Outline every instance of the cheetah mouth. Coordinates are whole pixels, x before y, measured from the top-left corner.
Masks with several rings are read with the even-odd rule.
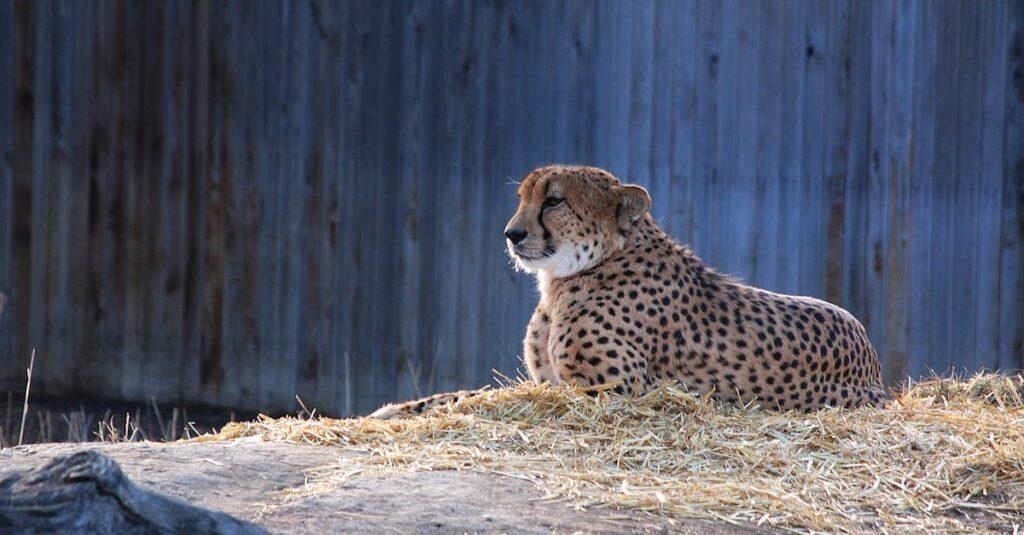
[[[551,257],[555,252],[555,248],[548,242],[540,253],[518,246],[514,246],[511,251],[513,256],[520,260],[527,261],[536,261]]]
[[[530,261],[534,261],[543,259],[549,256],[545,254],[533,255],[524,254],[517,251],[513,253],[516,258],[521,260]]]

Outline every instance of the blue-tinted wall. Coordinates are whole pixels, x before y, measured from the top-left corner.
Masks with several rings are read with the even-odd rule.
[[[332,415],[365,410],[383,401],[483,383],[497,370],[514,373],[522,333],[536,296],[530,279],[509,269],[500,232],[515,203],[511,180],[548,162],[592,163],[649,188],[660,223],[714,266],[772,290],[818,296],[848,308],[866,324],[893,380],[935,369],[1023,366],[1024,1],[730,2],[394,2],[69,2],[0,1],[0,289],[11,298],[0,320],[0,389],[21,389],[30,348],[40,350],[33,392],[208,403],[266,410],[294,408],[294,395]]]

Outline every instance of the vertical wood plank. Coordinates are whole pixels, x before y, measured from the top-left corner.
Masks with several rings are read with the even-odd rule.
[[[1002,163],[1003,187],[1001,217],[999,335],[998,364],[1001,369],[1024,369],[1024,79],[1020,76],[1024,71],[1024,5],[1010,0],[1006,20],[1006,37],[1002,45],[1008,49],[1009,60],[1006,65],[1004,147]]]
[[[879,352],[884,370],[887,362],[886,330],[887,320],[886,298],[887,292],[886,262],[888,246],[888,191],[890,146],[888,140],[892,94],[892,79],[894,75],[890,47],[894,34],[894,6],[877,2],[871,6],[871,25],[870,110],[868,134],[867,195],[865,238],[861,255],[867,264],[864,271],[865,292],[868,304],[863,321],[871,340]]]
[[[710,245],[714,241],[712,213],[717,207],[713,206],[711,193],[719,176],[716,166],[718,146],[717,113],[718,103],[716,90],[720,66],[719,36],[722,5],[716,2],[698,4],[696,16],[696,43],[694,51],[696,130],[699,134],[694,136],[693,160],[691,176],[690,201],[691,210],[690,227],[691,244],[699,255],[706,255]]]
[[[418,143],[424,136],[424,110],[423,79],[427,74],[425,65],[427,49],[423,44],[424,3],[413,3],[405,6],[402,16],[400,40],[401,46],[402,79],[400,101],[401,113],[407,123],[400,133],[401,151],[397,168],[396,211],[401,217],[398,280],[398,311],[399,315],[397,358],[399,362],[395,383],[396,395],[426,396],[421,384],[421,356],[417,351],[420,321],[418,321],[420,289],[418,242],[422,229],[420,197],[426,179],[422,170],[423,148]]]
[[[958,106],[949,112],[955,114],[957,123],[956,166],[954,180],[952,217],[954,221],[951,231],[953,292],[952,299],[951,320],[957,334],[951,338],[949,357],[957,369],[973,368],[975,341],[975,332],[978,301],[976,279],[976,244],[978,228],[979,166],[979,155],[977,144],[981,138],[981,86],[977,81],[981,78],[983,62],[976,59],[980,57],[981,26],[980,3],[967,2],[961,5],[957,22],[958,44],[958,57],[962,59],[956,82]]]
[[[436,131],[438,121],[443,117],[439,108],[445,103],[433,104],[433,96],[438,94],[445,75],[437,70],[446,52],[440,48],[443,29],[433,22],[440,19],[439,5],[423,4],[412,9],[409,22],[411,31],[409,48],[417,54],[411,67],[409,91],[416,91],[410,104],[412,113],[409,137],[403,136],[404,152],[409,159],[408,178],[402,185],[403,202],[407,213],[403,228],[404,240],[399,255],[403,258],[402,273],[405,278],[402,310],[407,312],[402,321],[412,323],[402,328],[411,346],[402,348],[399,358],[405,357],[401,364],[404,369],[394,371],[402,381],[403,392],[428,392],[436,385],[435,364],[437,330],[432,326],[433,318],[428,319],[424,314],[435,315],[438,306],[435,283],[439,243],[434,240],[439,214],[432,213],[438,202],[437,188],[432,187],[430,177],[436,172],[433,151],[437,150],[437,137],[445,134]]]
[[[733,129],[735,138],[734,153],[735,168],[730,179],[734,185],[731,195],[731,203],[736,212],[731,224],[735,230],[729,253],[733,271],[748,280],[753,274],[754,268],[756,221],[758,118],[757,107],[760,83],[760,70],[757,62],[760,46],[761,9],[754,3],[740,2],[738,8],[738,22],[737,33],[734,37],[738,54],[735,100],[728,105],[736,110]]]
[[[225,180],[229,183],[230,199],[225,205],[225,213],[231,223],[225,235],[224,266],[225,288],[224,299],[225,307],[224,368],[231,380],[231,388],[219,394],[225,398],[235,397],[250,406],[259,404],[264,387],[261,378],[260,344],[263,340],[259,327],[259,298],[264,289],[257,267],[260,253],[261,181],[263,171],[255,145],[265,131],[265,116],[234,111],[221,134],[228,144]],[[259,12],[251,5],[244,3],[218,6],[224,13],[218,18],[221,25],[215,46],[223,47],[226,53],[215,57],[219,89],[230,110],[259,110],[263,103],[259,80],[261,54],[258,39],[245,29],[257,24]]]
[[[60,81],[52,94],[54,102],[51,131],[53,142],[46,177],[55,182],[46,217],[52,220],[46,245],[47,257],[46,293],[48,301],[45,313],[47,326],[46,345],[49,349],[48,365],[41,368],[42,376],[50,378],[45,387],[57,393],[67,391],[71,385],[71,374],[66,372],[73,369],[68,349],[68,317],[70,313],[68,280],[70,272],[69,234],[72,229],[70,214],[70,200],[75,128],[74,91],[76,84],[74,69],[77,49],[76,37],[78,33],[72,19],[73,4],[61,2],[54,5],[54,29],[56,36],[53,52],[52,77]]]
[[[141,111],[145,107],[139,102],[143,95],[143,72],[147,47],[142,36],[146,34],[146,24],[151,21],[145,17],[145,5],[127,5],[123,15],[125,19],[125,76],[120,87],[120,105],[123,109],[120,124],[121,135],[117,137],[119,174],[115,179],[122,182],[123,191],[122,206],[125,225],[119,238],[125,242],[123,261],[123,325],[119,342],[122,356],[116,375],[119,383],[117,396],[124,399],[135,393],[140,372],[142,349],[143,314],[146,309],[144,281],[144,256],[147,252],[144,231],[144,208],[148,208],[144,195],[146,184],[141,167],[145,145]]]
[[[437,77],[438,91],[445,97],[435,104],[438,115],[433,123],[438,130],[431,136],[438,142],[431,150],[427,176],[446,176],[444,180],[432,187],[436,193],[429,208],[433,215],[435,241],[433,248],[428,253],[435,263],[434,280],[428,283],[436,289],[434,300],[437,306],[436,313],[431,319],[436,332],[431,355],[431,375],[443,390],[474,380],[466,375],[466,361],[456,350],[458,308],[459,264],[464,251],[464,244],[459,238],[458,230],[466,216],[466,206],[451,206],[451,200],[462,198],[462,169],[464,153],[457,141],[462,139],[466,119],[463,106],[466,96],[467,53],[465,40],[469,37],[468,18],[468,3],[443,6],[439,31],[441,53],[432,72]],[[383,279],[381,287],[389,285],[390,281]],[[379,335],[388,336],[383,329]]]
[[[384,373],[381,388],[386,393],[379,399],[388,399],[395,386],[395,371],[399,366],[397,341],[394,336],[401,318],[397,307],[398,289],[395,284],[401,252],[398,241],[401,218],[395,210],[397,166],[393,163],[400,157],[401,149],[398,143],[403,125],[399,107],[391,105],[400,98],[401,88],[391,83],[401,75],[402,70],[400,65],[401,51],[394,44],[399,42],[400,33],[397,29],[402,19],[402,5],[398,2],[389,2],[383,17],[389,31],[382,36],[380,61],[388,68],[382,69],[377,110],[379,131],[375,142],[379,145],[376,166],[381,188],[378,207],[379,213],[387,215],[379,218],[381,242],[385,247],[378,248],[376,260],[380,273],[380,278],[375,293],[380,302],[378,313],[380,317],[375,337],[383,352],[381,358],[383,365],[380,369]],[[455,296],[448,296],[452,310],[450,314],[455,314]],[[453,351],[445,351],[444,356],[453,358]],[[436,172],[444,173],[444,167],[439,166]],[[459,255],[448,261],[457,263]],[[454,334],[454,329],[448,333],[450,341]]]
[[[499,179],[520,180],[536,163],[531,159],[537,157],[527,153],[530,137],[526,130],[530,116],[526,112],[536,113],[536,90],[531,89],[528,47],[531,37],[528,32],[531,21],[526,12],[519,10],[507,10],[500,26],[506,37],[503,41],[502,52],[507,69],[500,70],[497,75],[496,106],[496,120],[504,126],[496,144],[505,148],[500,154]],[[507,326],[518,325],[528,312],[535,294],[530,280],[521,274],[509,273],[496,279],[497,284],[488,284],[485,278],[484,287],[492,290],[482,303],[484,310],[493,311],[485,317],[486,335],[499,347],[511,348],[517,355],[521,350],[518,343],[522,340],[522,332],[514,332]],[[491,277],[499,270],[504,269],[508,262],[503,250],[504,243],[499,236],[500,246],[493,242],[485,269],[485,277]],[[514,211],[514,199],[509,198],[511,188],[491,188],[486,206],[503,206]],[[509,212],[498,214],[496,210],[483,224],[500,232],[509,216]],[[607,135],[598,128],[595,133],[595,145],[600,143],[601,135]],[[600,109],[602,94],[599,88],[594,104]],[[497,295],[510,296],[505,299],[496,299]]]
[[[960,65],[958,54],[960,36],[957,25],[961,4],[941,4],[938,16],[938,42],[935,107],[933,120],[935,125],[934,181],[932,185],[930,291],[933,301],[931,308],[929,332],[932,350],[928,368],[939,373],[948,373],[952,364],[953,305],[954,281],[953,268],[954,256],[951,244],[954,224],[954,201],[956,178],[956,147],[959,142],[957,116],[953,111],[957,109],[958,69]]]
[[[304,366],[300,366],[301,373],[314,375],[315,390],[308,394],[311,403],[322,411],[336,412],[335,399],[337,395],[337,355],[339,351],[333,332],[336,322],[340,298],[337,286],[336,265],[333,261],[337,253],[340,213],[337,199],[339,159],[335,151],[340,127],[340,104],[337,99],[340,81],[331,74],[341,68],[339,26],[340,10],[330,3],[311,3],[309,7],[317,38],[315,43],[309,80],[312,103],[311,116],[321,118],[310,122],[310,153],[307,173],[313,185],[306,200],[308,211],[317,213],[318,223],[317,229],[308,229],[305,239],[316,252],[316,260],[306,260],[307,295],[315,293],[319,308],[308,320],[315,334]]]
[[[62,226],[60,208],[65,197],[63,191],[66,180],[49,180],[50,176],[60,174],[66,167],[65,163],[67,152],[66,127],[68,112],[64,95],[67,90],[67,50],[62,13],[65,6],[55,1],[41,3],[36,23],[35,108],[31,161],[32,178],[31,225],[36,232],[30,244],[32,269],[29,275],[30,287],[29,334],[31,342],[45,358],[40,360],[37,370],[39,379],[39,392],[46,394],[59,379],[63,348],[60,342],[59,318],[62,311],[60,260]],[[55,79],[61,82],[50,83]]]
[[[910,176],[911,214],[911,234],[910,255],[911,275],[908,281],[910,287],[909,330],[906,372],[915,377],[927,374],[932,351],[932,340],[928,332],[934,297],[931,293],[930,282],[933,259],[930,238],[931,231],[935,145],[940,141],[935,138],[935,116],[938,39],[936,28],[939,4],[921,3],[916,6],[917,16],[914,63],[913,112],[913,165]]]
[[[171,58],[173,26],[168,23],[172,20],[172,4],[146,6],[141,14],[143,34],[145,38],[141,60],[141,77],[137,101],[138,108],[136,165],[137,199],[133,211],[133,232],[138,238],[133,244],[139,248],[137,271],[131,275],[139,281],[141,295],[136,296],[141,310],[133,337],[137,337],[135,351],[130,359],[133,364],[123,378],[125,395],[129,399],[145,399],[151,396],[165,399],[171,388],[163,388],[164,377],[174,371],[173,362],[166,358],[152,359],[148,355],[167,355],[173,351],[167,339],[174,330],[173,323],[164,321],[167,297],[166,282],[171,263],[163,230],[169,226],[170,201],[166,171],[175,135],[174,119],[167,108],[172,99]]]
[[[165,123],[174,125],[165,139],[166,146],[161,163],[161,174],[167,206],[160,230],[161,256],[168,265],[163,279],[158,281],[158,289],[164,293],[165,299],[161,317],[159,338],[164,355],[148,373],[161,377],[157,390],[148,393],[164,402],[178,398],[180,385],[166,378],[178,377],[183,361],[187,327],[185,323],[187,258],[188,246],[191,237],[188,232],[188,222],[192,209],[188,195],[188,166],[191,153],[190,118],[191,107],[195,105],[190,94],[190,74],[195,67],[189,44],[202,27],[193,26],[196,5],[176,5],[166,23],[165,65],[164,80],[169,85],[163,110]]]
[[[227,257],[228,211],[231,200],[228,145],[229,114],[228,61],[225,44],[226,31],[211,32],[210,41],[210,104],[207,147],[208,169],[200,186],[205,200],[203,210],[201,282],[202,318],[200,337],[200,355],[198,375],[200,400],[215,405],[221,401],[221,390],[226,381],[228,371],[225,367],[225,302]]]
[[[596,35],[596,55],[604,60],[597,63],[597,86],[594,111],[599,128],[595,129],[595,150],[599,165],[617,175],[628,176],[628,166],[629,150],[628,145],[619,141],[629,133],[629,100],[631,92],[629,75],[632,49],[629,41],[631,34],[629,25],[632,19],[627,12],[630,6],[616,2],[602,2],[598,4],[595,25],[604,30]]]
[[[360,36],[356,31],[360,17],[359,4],[349,3],[342,8],[340,21],[343,68],[337,75],[341,78],[339,100],[342,106],[342,122],[336,151],[344,157],[341,161],[341,174],[337,196],[342,215],[341,229],[353,229],[359,224],[356,218],[355,207],[358,182],[355,170],[357,152],[354,130],[361,102],[358,85],[362,72],[362,61],[358,47]],[[356,375],[357,368],[367,356],[357,352],[354,340],[354,329],[356,306],[354,299],[358,275],[353,252],[357,235],[349,231],[340,233],[335,263],[338,267],[339,291],[344,299],[338,315],[336,342],[341,351],[337,380],[339,390],[335,404],[347,414],[353,413],[360,392],[360,377]]]
[[[737,138],[743,136],[738,130],[739,108],[740,57],[743,46],[748,42],[749,35],[741,40],[740,19],[740,2],[723,2],[721,6],[721,18],[718,36],[717,77],[716,94],[718,98],[715,138],[716,153],[714,160],[715,173],[714,180],[710,183],[712,208],[710,216],[712,232],[717,236],[727,235],[735,238],[729,240],[713,239],[705,252],[708,259],[725,272],[741,275],[739,240],[745,229],[740,227],[743,212],[749,212],[749,205],[742,192],[745,181],[743,176],[737,176],[740,171],[737,162]],[[726,206],[737,206],[736,211],[728,210]]]
[[[827,40],[823,52],[825,56],[825,131],[823,135],[823,164],[822,179],[824,183],[822,195],[823,212],[821,224],[824,231],[824,284],[821,295],[825,300],[843,306],[843,279],[847,260],[844,247],[845,226],[847,210],[852,209],[846,203],[847,169],[849,157],[850,131],[854,110],[851,104],[849,73],[848,67],[851,61],[851,13],[854,8],[850,3],[839,2],[829,5],[827,17]]]
[[[36,232],[32,225],[32,158],[35,135],[36,98],[35,73],[37,16],[42,6],[31,0],[14,2],[12,61],[12,131],[22,133],[12,139],[12,155],[19,155],[11,162],[12,187],[11,234],[11,290],[5,313],[10,319],[11,336],[9,366],[5,371],[13,388],[20,388],[31,345],[35,343],[29,333],[32,289],[31,278],[32,262],[31,251],[33,238]]]
[[[186,91],[190,105],[186,113],[189,147],[184,165],[186,174],[183,195],[189,208],[189,216],[182,222],[182,233],[188,237],[182,261],[182,312],[183,336],[177,356],[180,363],[177,376],[178,399],[190,401],[200,399],[201,386],[200,375],[204,332],[203,313],[205,304],[203,290],[205,284],[203,247],[206,207],[205,187],[210,171],[209,161],[210,143],[209,131],[211,108],[211,77],[215,75],[213,67],[220,69],[223,65],[213,63],[210,48],[211,34],[222,31],[222,27],[211,20],[217,12],[212,10],[210,4],[201,2],[194,5],[190,23],[192,34],[187,52],[190,66]]]
[[[284,183],[288,174],[287,145],[287,110],[288,65],[289,51],[287,37],[290,4],[277,4],[257,4],[255,16],[261,32],[266,32],[269,38],[258,41],[261,68],[255,81],[259,81],[262,117],[260,132],[260,159],[259,188],[261,197],[259,278],[261,282],[259,323],[263,338],[260,345],[260,366],[261,404],[291,408],[294,404],[294,370],[287,360],[289,347],[286,337],[286,303],[283,251],[290,250],[286,241],[287,218],[286,203],[288,193]]]
[[[13,157],[13,131],[14,89],[13,85],[15,52],[14,13],[15,3],[9,1],[0,3],[0,293],[2,293],[0,308],[0,371],[0,385],[0,391],[12,389],[14,385],[8,373],[11,368],[12,336],[12,322],[10,313],[5,310],[12,294],[13,232],[13,214],[14,180],[12,163]]]
[[[286,243],[282,284],[284,311],[281,327],[285,344],[282,361],[287,364],[279,372],[291,378],[279,394],[280,403],[292,402],[296,395],[311,402],[315,391],[317,354],[316,339],[316,320],[321,315],[320,292],[309,289],[319,277],[317,244],[313,234],[321,232],[319,185],[309,126],[313,121],[311,109],[316,103],[311,101],[309,80],[312,59],[312,39],[299,37],[316,35],[308,3],[294,2],[281,7],[287,10],[285,41],[287,84],[282,105],[285,112],[285,166],[279,178],[285,191]],[[300,408],[295,400],[295,411]]]
[[[74,40],[71,78],[72,82],[70,103],[71,113],[69,162],[72,178],[68,182],[68,198],[67,217],[68,223],[66,284],[67,288],[67,310],[65,324],[66,369],[63,374],[65,381],[64,390],[77,395],[95,390],[99,365],[97,354],[83,351],[93,325],[93,310],[90,304],[90,289],[88,285],[89,241],[90,198],[92,191],[92,181],[85,175],[90,166],[89,150],[94,126],[90,113],[95,101],[95,78],[101,73],[95,62],[95,8],[81,3],[71,3],[69,18],[73,27]]]
[[[697,134],[696,129],[695,89],[697,61],[694,53],[696,37],[696,0],[674,4],[662,3],[658,5],[669,13],[659,14],[657,19],[665,28],[666,39],[667,73],[671,91],[669,108],[671,120],[668,134],[670,141],[667,168],[662,170],[668,182],[669,196],[664,202],[667,206],[669,231],[684,243],[692,241],[691,228],[689,221],[693,213],[689,192],[693,182],[692,172],[694,139]]]
[[[641,3],[631,7],[630,26],[628,30],[630,57],[628,74],[629,78],[628,121],[625,132],[628,150],[625,172],[621,178],[627,182],[637,183],[659,193],[658,189],[654,187],[653,178],[651,170],[652,158],[656,156],[656,148],[651,146],[654,142],[654,121],[652,116],[655,68],[654,64],[655,44],[654,20],[655,12],[653,3]],[[662,213],[659,202],[653,211],[656,217]]]
[[[757,99],[758,127],[757,150],[757,184],[755,205],[756,215],[754,264],[751,274],[751,282],[770,289],[777,289],[779,284],[778,268],[780,200],[780,141],[783,129],[782,111],[784,96],[782,63],[783,59],[782,32],[778,30],[782,25],[788,7],[778,2],[761,2],[758,69],[759,73],[759,83]]]
[[[843,306],[863,323],[869,323],[866,272],[872,266],[864,255],[867,225],[869,199],[867,193],[869,150],[870,89],[872,61],[871,3],[857,3],[851,5],[850,50],[848,72],[849,95],[848,102],[851,112],[847,153],[845,196],[844,235]]]
[[[677,75],[668,66],[674,64],[676,52],[672,42],[676,29],[671,11],[674,7],[663,3],[652,4],[650,27],[651,40],[650,63],[650,104],[646,112],[650,118],[650,152],[644,172],[652,199],[658,199],[658,203],[653,207],[656,220],[667,231],[672,231],[674,216],[673,211],[675,207],[672,200],[672,182],[670,162],[672,157],[673,143],[673,98],[678,91],[674,86],[674,80]],[[665,113],[657,113],[661,109]]]
[[[380,214],[383,186],[382,181],[376,179],[381,161],[380,132],[383,127],[378,116],[382,108],[381,100],[383,88],[382,73],[380,67],[384,48],[383,37],[375,28],[359,28],[361,72],[358,88],[361,103],[355,128],[357,153],[355,181],[358,187],[355,211],[357,220],[365,229],[354,241],[355,267],[360,272],[355,294],[355,317],[353,323],[353,346],[364,375],[359,378],[365,393],[359,398],[378,403],[386,398],[385,382],[390,379],[384,357],[385,343],[379,343],[375,337],[382,318],[377,300],[377,292],[381,282],[379,259],[380,249],[387,246],[381,233],[382,221],[386,216]],[[389,6],[386,2],[366,8],[366,15],[375,20],[384,20]],[[442,116],[435,115],[435,124]],[[423,310],[428,314],[434,310]]]
[[[883,376],[890,383],[902,383],[907,367],[908,335],[907,329],[910,296],[908,279],[912,261],[908,256],[911,229],[910,178],[913,157],[912,150],[913,86],[916,20],[915,6],[910,4],[896,5],[894,16],[890,63],[891,75],[889,94],[888,160],[882,163],[887,167],[887,224],[885,270],[886,283],[885,312],[886,316],[885,335],[886,356]]]
[[[804,79],[806,46],[803,3],[786,2],[783,22],[783,46],[781,67],[784,98],[781,111],[780,164],[779,179],[780,183],[778,213],[779,217],[779,250],[787,253],[775,256],[778,279],[774,290],[793,293],[799,290],[799,270],[800,232],[799,223],[804,214],[804,208],[800,201],[800,196],[803,156],[803,146],[804,96],[805,86]]]
[[[503,190],[501,177],[488,177],[484,157],[488,132],[486,117],[486,66],[494,62],[493,51],[494,27],[497,13],[494,5],[475,4],[467,15],[471,30],[466,34],[459,80],[465,87],[466,94],[463,101],[465,128],[459,141],[465,152],[461,167],[463,185],[459,202],[464,214],[458,229],[458,240],[464,245],[463,257],[459,263],[458,307],[456,323],[460,326],[456,334],[456,352],[463,363],[469,382],[487,377],[492,368],[499,368],[511,375],[519,363],[516,354],[496,355],[486,354],[480,332],[482,327],[479,309],[484,292],[479,281],[481,276],[484,251],[500,244],[501,231],[480,224],[487,208],[483,200],[484,190],[489,187]]]
[[[1007,41],[1007,5],[1002,2],[982,3],[980,15],[979,52],[981,66],[979,115],[981,123],[977,146],[978,153],[977,198],[977,223],[975,227],[975,278],[977,302],[975,320],[973,358],[967,365],[973,370],[994,368],[998,361],[999,332],[999,307],[992,305],[1000,302],[1000,242],[993,236],[1000,236],[1001,210],[1003,191],[1003,170],[1004,148],[1006,67],[1009,50],[1005,45]]]
[[[803,294],[819,296],[824,295],[825,255],[825,232],[827,225],[824,213],[824,183],[825,179],[824,156],[825,147],[824,143],[826,104],[826,77],[827,55],[831,53],[827,46],[826,36],[828,32],[826,4],[806,2],[801,4],[803,41],[801,49],[792,51],[803,63],[801,120],[799,134],[800,156],[799,171],[794,178],[798,184],[793,201],[800,204],[801,216],[796,222],[797,243],[792,260],[796,263],[789,268],[796,276],[796,286],[791,291]]]
[[[102,3],[97,11],[97,26],[94,31],[95,48],[91,51],[95,60],[96,73],[92,90],[96,97],[89,102],[88,122],[91,126],[87,152],[89,189],[87,236],[86,241],[88,253],[84,267],[90,327],[79,352],[86,359],[80,364],[83,371],[79,378],[84,392],[102,392],[113,397],[120,393],[123,331],[124,216],[121,150],[117,140],[124,127],[124,108],[115,105],[121,93],[127,59],[120,49],[120,40],[124,39],[124,7]]]

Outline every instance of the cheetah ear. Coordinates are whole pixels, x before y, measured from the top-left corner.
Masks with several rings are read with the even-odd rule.
[[[627,230],[647,213],[651,205],[651,199],[647,191],[642,187],[635,185],[624,185],[619,190],[619,194],[617,210],[617,219],[618,225],[622,230]]]

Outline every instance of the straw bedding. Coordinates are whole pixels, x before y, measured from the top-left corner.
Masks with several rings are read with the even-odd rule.
[[[580,389],[520,383],[432,411],[425,416],[405,420],[262,418],[255,422],[230,424],[208,441],[258,435],[265,440],[340,446],[366,454],[341,456],[337,464],[310,472],[308,485],[293,492],[296,499],[327,490],[341,482],[360,475],[429,470],[468,470],[501,474],[533,481],[548,495],[580,506],[601,505],[664,518],[695,517],[805,531],[847,532],[972,531],[1015,531],[1024,519],[1024,378],[987,374],[963,380],[937,379],[910,385],[887,407],[795,413],[782,413],[720,404],[696,397],[677,386],[664,386],[638,399],[600,394],[596,399]]]

